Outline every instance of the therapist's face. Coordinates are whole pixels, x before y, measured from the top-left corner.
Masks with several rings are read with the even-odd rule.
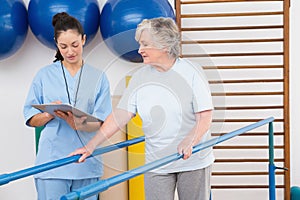
[[[61,32],[58,38],[57,39],[57,46],[60,52],[63,57],[65,62],[72,64],[81,63],[82,61],[83,45],[85,44],[85,40],[86,36],[84,34],[83,38],[81,34],[80,34],[75,30],[69,29],[69,30]]]

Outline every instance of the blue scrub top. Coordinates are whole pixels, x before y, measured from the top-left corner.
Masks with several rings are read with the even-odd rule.
[[[70,96],[71,104],[74,105],[77,88],[78,88],[76,104],[75,107],[80,109],[104,121],[112,110],[109,82],[104,72],[84,63],[79,85],[80,69],[73,78],[63,66]],[[76,149],[85,145],[95,134],[74,130],[62,119],[57,117],[47,123],[41,134],[39,144],[39,149],[36,160],[36,165],[63,158]],[[63,103],[69,103],[66,85],[60,61],[58,61],[41,69],[34,78],[29,91],[24,107],[24,113],[25,121],[27,125],[30,118],[41,112],[30,105],[35,104],[44,104],[59,100]],[[79,179],[93,178],[102,176],[103,172],[100,155],[96,157],[87,159],[84,163],[74,163],[34,175],[37,178]]]

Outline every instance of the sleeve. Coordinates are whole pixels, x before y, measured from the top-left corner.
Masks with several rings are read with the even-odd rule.
[[[197,70],[193,77],[192,85],[193,93],[193,103],[194,113],[199,112],[207,110],[213,110],[214,107],[213,106],[212,98],[208,82],[204,74],[204,72],[200,71]]]
[[[25,120],[25,124],[28,126],[30,126],[28,122],[33,116],[42,112],[30,105],[35,104],[42,104],[43,102],[43,98],[42,85],[40,75],[40,73],[38,73],[34,78],[32,82],[28,93],[25,102],[23,109],[23,113]]]

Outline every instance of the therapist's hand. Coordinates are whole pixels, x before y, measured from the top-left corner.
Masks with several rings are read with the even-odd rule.
[[[84,162],[86,158],[90,156],[93,152],[96,149],[92,147],[90,147],[87,145],[83,147],[75,150],[75,151],[68,155],[70,156],[79,155],[81,154],[82,156],[79,158],[78,163]]]

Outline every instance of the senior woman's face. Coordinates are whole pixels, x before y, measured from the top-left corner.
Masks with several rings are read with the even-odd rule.
[[[140,45],[138,53],[142,56],[144,64],[158,65],[159,64],[162,57],[162,56],[166,56],[166,52],[163,49],[156,47],[150,34],[147,30],[144,30],[141,34],[139,41],[139,45]]]

